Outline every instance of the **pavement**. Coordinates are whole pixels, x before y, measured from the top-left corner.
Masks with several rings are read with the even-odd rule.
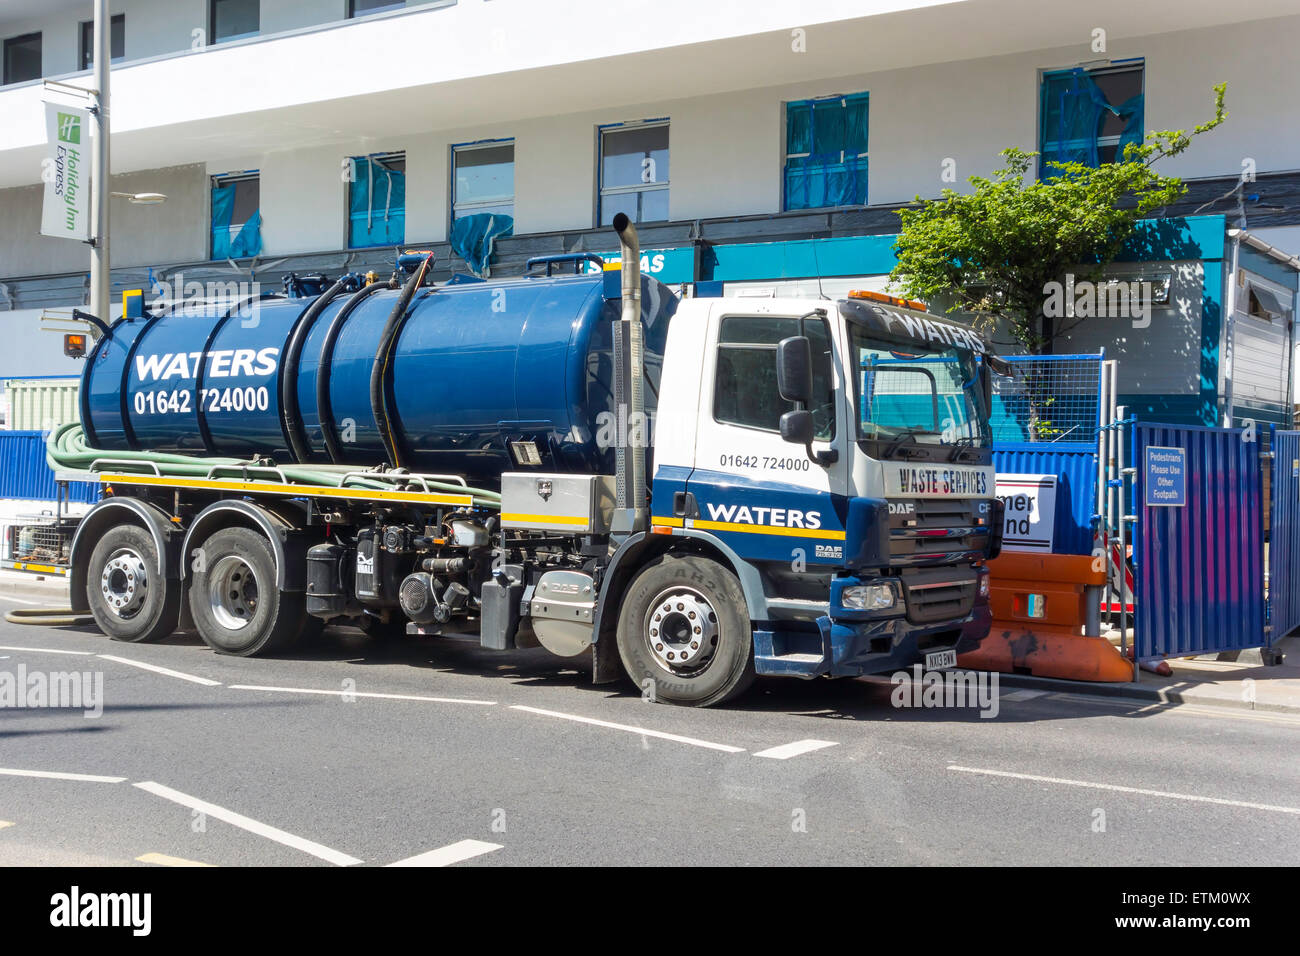
[[[78,674],[102,680],[102,714],[71,706],[25,706],[0,714],[0,864],[135,865],[768,865],[875,864],[1295,865],[1300,862],[1299,716],[992,683],[987,707],[924,703],[910,686],[892,681],[763,680],[729,707],[697,710],[646,703],[630,685],[591,685],[585,659],[561,660],[540,650],[494,653],[454,637],[377,642],[350,628],[329,628],[319,640],[283,658],[247,659],[216,656],[192,633],[145,645],[113,643],[90,628],[0,624],[0,674]],[[0,608],[35,599],[9,589],[0,596]]]

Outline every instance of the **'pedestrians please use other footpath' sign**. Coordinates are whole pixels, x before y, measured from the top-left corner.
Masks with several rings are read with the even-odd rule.
[[[1145,501],[1146,506],[1186,506],[1186,450],[1178,447],[1148,446],[1145,450],[1144,475]]]

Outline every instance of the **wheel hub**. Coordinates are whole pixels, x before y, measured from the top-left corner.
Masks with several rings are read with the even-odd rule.
[[[139,612],[146,598],[148,582],[145,562],[138,553],[130,549],[122,549],[113,553],[103,567],[101,575],[101,593],[109,609],[120,618],[129,619]]]
[[[248,626],[256,611],[258,604],[258,590],[256,578],[250,565],[237,555],[227,555],[217,561],[209,574],[208,581],[209,606],[217,623],[228,630],[239,630]]]
[[[711,660],[715,651],[719,633],[716,613],[705,597],[689,589],[675,588],[661,594],[652,604],[648,612],[644,632],[649,649],[661,665],[673,672],[694,671],[701,668]]]

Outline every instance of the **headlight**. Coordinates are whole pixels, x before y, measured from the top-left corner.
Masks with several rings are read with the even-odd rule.
[[[895,603],[895,596],[893,587],[888,584],[877,584],[875,585],[855,586],[844,588],[841,593],[841,601],[844,608],[859,610],[881,610],[893,607]]]
[[[979,578],[979,584],[978,589],[980,597],[988,597],[990,593],[990,574],[986,571],[981,571]]]

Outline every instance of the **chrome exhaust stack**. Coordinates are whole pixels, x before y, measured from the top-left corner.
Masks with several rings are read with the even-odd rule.
[[[649,424],[645,417],[643,387],[643,331],[641,321],[641,284],[639,239],[635,227],[624,213],[618,213],[612,223],[621,243],[621,317],[614,330],[614,392],[617,420],[616,447],[616,499],[611,531],[616,535],[626,535],[642,531],[647,527],[646,508],[645,446],[649,437]]]

